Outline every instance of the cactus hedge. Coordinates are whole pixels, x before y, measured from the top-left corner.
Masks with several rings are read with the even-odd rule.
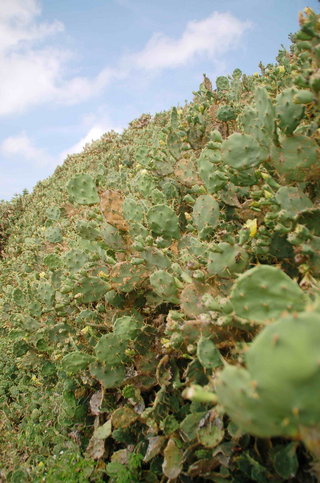
[[[206,75],[192,101],[181,107],[133,121],[121,135],[112,131],[67,160],[51,177],[38,183],[33,192],[9,203],[1,203],[0,241],[1,371],[0,377],[1,449],[0,475],[5,481],[132,482],[258,482],[320,482],[320,201],[319,118],[320,17],[308,7],[300,16],[300,30],[292,36],[290,51],[280,50],[276,64],[260,65],[261,73],[249,77],[236,68],[232,75],[218,77],[214,89]]]

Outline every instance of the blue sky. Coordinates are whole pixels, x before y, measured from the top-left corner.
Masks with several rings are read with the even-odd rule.
[[[85,143],[98,138],[106,131],[114,129],[120,132],[129,122],[144,113],[155,113],[192,99],[192,90],[197,89],[205,72],[213,82],[218,75],[231,73],[236,66],[249,75],[256,72],[260,61],[266,64],[274,61],[281,44],[289,46],[288,34],[298,29],[298,12],[308,6],[319,12],[319,1],[309,0],[307,5],[303,0],[25,0],[0,0],[0,199],[8,199],[25,188],[31,190],[35,183],[53,173],[56,166],[62,163],[68,153],[79,152]]]

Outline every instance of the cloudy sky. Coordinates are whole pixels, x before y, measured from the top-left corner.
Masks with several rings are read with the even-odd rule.
[[[304,0],[69,0],[0,0],[0,199],[8,199],[25,188],[31,190],[36,182],[50,175],[69,153],[79,152],[85,143],[98,138],[106,131],[114,129],[120,132],[129,122],[142,114],[162,111],[191,99],[193,90],[197,89],[205,72],[213,82],[216,76],[230,73],[237,67],[247,74],[257,72],[260,59],[265,64],[274,61],[281,44],[289,46],[288,34],[298,29],[297,13],[306,6]],[[320,5],[317,0],[309,0],[307,5],[319,12]]]

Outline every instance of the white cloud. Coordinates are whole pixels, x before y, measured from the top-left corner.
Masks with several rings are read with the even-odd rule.
[[[227,50],[235,48],[250,23],[241,21],[229,14],[216,12],[203,20],[188,22],[180,38],[175,39],[160,33],[154,34],[141,51],[128,56],[122,56],[114,67],[106,67],[92,77],[68,75],[70,65],[73,59],[73,53],[65,49],[57,48],[53,37],[62,33],[65,28],[61,22],[44,23],[40,19],[40,0],[0,0],[0,77],[1,81],[0,98],[0,116],[23,112],[33,106],[51,102],[65,105],[76,104],[100,94],[112,81],[127,78],[136,71],[140,76],[141,71],[157,72],[157,70],[181,66],[199,57],[206,57],[217,62]]]
[[[60,162],[63,162],[67,155],[72,154],[80,153],[87,144],[92,142],[92,141],[100,139],[102,135],[109,131],[113,130],[120,133],[123,129],[119,127],[113,127],[108,123],[103,124],[96,124],[92,125],[85,136],[84,136],[77,142],[70,147],[63,151],[59,156]]]
[[[11,136],[5,139],[0,146],[0,151],[2,155],[6,157],[15,159],[19,158],[23,161],[26,161],[33,166],[40,167],[50,166],[54,164],[54,158],[41,148],[37,147],[28,136],[25,132],[15,136]]]
[[[0,19],[0,51],[4,52],[11,48],[15,49],[30,41],[42,39],[49,35],[62,31],[64,27],[62,23],[57,21],[50,24],[42,23],[36,23],[35,19],[41,12],[38,1],[36,0],[1,0]]]
[[[147,43],[143,50],[131,56],[131,59],[137,67],[147,70],[151,70],[177,67],[183,65],[199,56],[205,56],[211,59],[218,58],[227,51],[237,46],[238,43],[246,29],[250,26],[250,22],[242,22],[230,14],[215,12],[204,20],[188,22],[185,29],[180,38],[176,39],[171,38],[161,33],[155,33]]]
[[[64,28],[63,24],[56,21],[50,24],[37,21],[41,12],[39,0],[1,0],[0,13],[0,77],[1,81],[0,100],[0,115],[6,115],[23,111],[32,106],[46,102],[58,102],[66,104],[78,103],[100,93],[116,73],[113,69],[105,68],[94,78],[79,77],[67,78],[67,65],[73,57],[72,53],[66,50],[58,49],[48,42],[48,37],[62,32]]]

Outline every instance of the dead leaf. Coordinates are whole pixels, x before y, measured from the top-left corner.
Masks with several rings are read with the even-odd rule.
[[[162,467],[163,473],[170,479],[174,479],[178,477],[182,470],[183,462],[183,452],[178,447],[174,439],[172,437],[168,442],[168,443],[164,451],[164,461]]]
[[[146,462],[150,461],[152,458],[160,453],[163,447],[166,440],[166,436],[154,436],[156,437],[152,437],[148,438],[148,440],[149,444],[143,461]]]
[[[90,404],[89,402],[91,413],[96,416],[97,416],[100,414],[100,410],[103,399],[104,393],[103,389],[101,387],[101,389],[93,394],[90,400]]]
[[[111,420],[106,421],[102,426],[96,426],[99,421],[98,415],[95,420],[95,429],[87,447],[86,452],[89,457],[96,460],[102,458],[105,452],[105,440],[111,435],[112,429]]]
[[[127,231],[128,227],[127,223],[123,216],[122,206],[124,200],[122,195],[120,191],[111,190],[107,190],[100,195],[100,209],[108,223],[112,225],[121,230]]]
[[[137,420],[139,416],[138,415],[134,410],[128,407],[121,407],[114,411],[111,418],[112,418],[112,424],[115,429],[121,428],[125,428],[129,426]]]

